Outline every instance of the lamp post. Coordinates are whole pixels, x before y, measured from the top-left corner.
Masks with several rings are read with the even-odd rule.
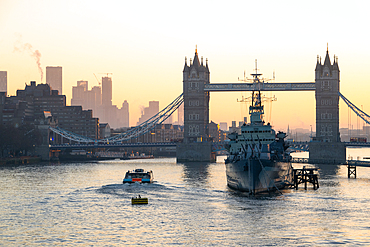
[[[153,133],[154,132],[149,133],[151,134],[151,143],[155,143],[153,141],[153,137],[155,142],[155,132]],[[153,156],[152,149],[152,144],[151,146],[151,152],[150,152]]]

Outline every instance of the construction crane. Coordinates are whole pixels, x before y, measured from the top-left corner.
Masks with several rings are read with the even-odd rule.
[[[101,82],[97,77],[95,73],[93,73],[93,74],[98,82],[99,85],[101,85]],[[107,78],[109,74],[110,75],[114,74],[113,73],[98,73],[99,74],[104,74],[105,75],[106,74]]]
[[[93,74],[98,82],[98,85],[101,85],[101,82],[100,82],[94,72]]]

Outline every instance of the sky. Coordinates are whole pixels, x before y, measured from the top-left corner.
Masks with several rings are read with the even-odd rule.
[[[275,72],[275,82],[314,82],[314,71],[318,55],[324,59],[328,43],[330,59],[337,55],[341,75],[340,90],[343,95],[366,112],[370,114],[370,104],[368,97],[370,90],[370,33],[368,29],[370,2],[363,1],[200,1],[114,1],[0,0],[0,71],[8,71],[8,95],[15,95],[17,89],[22,89],[32,81],[45,84],[45,66],[63,66],[63,91],[69,105],[72,94],[72,86],[76,86],[78,80],[88,80],[90,88],[99,84],[94,76],[102,77],[106,73],[112,73],[113,89],[113,103],[120,108],[125,99],[130,103],[130,124],[135,125],[140,116],[141,108],[153,100],[160,101],[160,109],[164,107],[182,93],[182,73],[185,57],[192,58],[197,44],[199,57],[208,58],[211,83],[237,82],[243,75],[252,73],[257,58],[259,71],[266,78],[272,78]],[[286,130],[288,125],[293,128],[315,129],[315,92],[265,92],[266,96],[276,96],[277,101],[266,105],[266,112],[276,130]],[[249,92],[211,92],[210,119],[217,123],[222,122],[241,121],[247,114],[247,105],[236,100],[250,96]],[[340,127],[348,128],[348,107],[340,102]],[[353,115],[351,123],[356,128],[356,119]]]

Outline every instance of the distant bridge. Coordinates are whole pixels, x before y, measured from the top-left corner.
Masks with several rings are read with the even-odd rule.
[[[52,150],[63,149],[83,149],[104,148],[112,148],[123,147],[121,148],[130,147],[176,147],[176,143],[174,142],[144,143],[138,142],[140,143],[98,143],[88,144],[84,143],[80,144],[62,144],[50,145],[50,149]]]

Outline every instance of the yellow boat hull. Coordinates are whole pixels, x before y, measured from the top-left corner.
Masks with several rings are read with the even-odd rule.
[[[131,199],[132,205],[137,204],[148,204],[148,198],[133,198]]]

